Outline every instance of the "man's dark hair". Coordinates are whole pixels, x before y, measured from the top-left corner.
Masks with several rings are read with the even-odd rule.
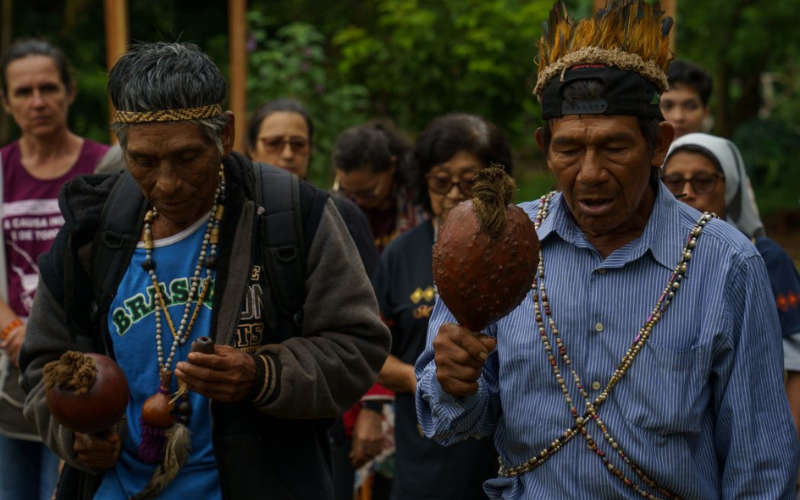
[[[388,123],[374,122],[349,128],[338,136],[332,154],[333,167],[347,173],[358,170],[367,169],[376,173],[385,171],[395,166],[395,181],[402,186],[409,186],[410,179],[408,162],[411,149],[410,144]]]
[[[255,151],[257,144],[259,131],[263,120],[273,113],[280,112],[289,112],[296,113],[302,116],[305,121],[308,131],[308,137],[309,145],[313,144],[313,133],[314,131],[313,122],[305,106],[297,100],[289,98],[281,98],[267,102],[259,107],[252,114],[248,123],[247,139],[249,148]]]
[[[110,71],[107,85],[112,103],[117,110],[142,112],[197,107],[224,103],[227,92],[226,83],[221,72],[214,62],[194,44],[157,42],[134,45],[121,57]],[[216,117],[189,121],[199,125],[222,153],[221,134],[228,122],[228,116],[223,114]],[[124,151],[126,147],[128,124],[114,123],[113,128]]]
[[[8,98],[7,76],[6,71],[11,62],[30,56],[45,56],[51,58],[56,66],[62,83],[65,87],[67,94],[70,94],[73,90],[73,80],[70,71],[69,63],[64,54],[60,49],[49,42],[41,39],[21,39],[13,43],[5,53],[0,61],[0,69],[1,73],[0,80],[2,84],[2,92],[4,97]]]
[[[670,63],[667,72],[668,85],[671,88],[676,85],[681,84],[689,86],[697,92],[702,102],[703,106],[708,106],[712,92],[713,86],[713,81],[710,74],[700,67],[687,61],[681,60],[675,60]]]
[[[494,164],[501,167],[510,175],[513,170],[513,162],[510,145],[505,137],[496,126],[479,116],[463,113],[451,113],[434,119],[419,136],[416,143],[413,156],[416,184],[419,188],[419,202],[430,211],[430,199],[426,185],[426,177],[433,167],[446,162],[459,152],[467,152],[473,154],[486,166]]]

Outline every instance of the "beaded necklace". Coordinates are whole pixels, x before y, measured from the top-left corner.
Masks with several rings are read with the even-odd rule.
[[[161,383],[161,391],[168,391],[172,365],[178,346],[183,345],[188,341],[196,319],[206,297],[216,262],[217,246],[219,242],[219,227],[223,214],[223,202],[225,187],[224,172],[220,166],[218,183],[215,193],[214,203],[209,212],[209,218],[203,238],[199,256],[192,276],[189,293],[177,331],[167,308],[166,303],[156,273],[156,264],[152,257],[154,245],[151,225],[158,215],[157,209],[153,207],[146,213],[144,227],[144,241],[146,254],[142,267],[149,275],[152,281],[159,307],[155,307],[155,318],[157,359]],[[161,317],[163,313],[173,338],[169,354],[165,361],[163,354],[162,329]],[[201,283],[200,274],[205,266],[205,275]],[[193,300],[195,307],[189,316]]]
[[[514,476],[530,471],[542,464],[572,438],[579,433],[585,438],[587,445],[600,459],[609,472],[642,497],[655,500],[660,498],[648,492],[624,475],[621,469],[614,466],[589,432],[586,424],[592,420],[597,424],[603,437],[624,463],[630,467],[647,486],[669,499],[679,499],[677,495],[661,487],[627,456],[620,445],[611,434],[597,410],[607,399],[611,391],[625,375],[649,337],[653,329],[672,301],[687,271],[697,240],[706,224],[714,217],[711,213],[705,212],[690,231],[680,258],[659,299],[600,394],[593,401],[582,384],[580,377],[573,366],[552,315],[544,280],[545,276],[542,252],[540,247],[537,272],[532,285],[532,298],[537,326],[541,341],[555,378],[558,383],[575,424],[552,442],[550,446],[521,465],[510,467],[500,466],[500,476]],[[545,327],[545,315],[558,351],[559,355],[572,376],[574,383],[585,402],[586,413],[580,414],[572,399],[560,369]],[[535,221],[537,230],[548,214],[550,203],[555,193],[551,192],[541,198]]]

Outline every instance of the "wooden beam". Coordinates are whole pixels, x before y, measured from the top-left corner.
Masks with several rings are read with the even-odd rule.
[[[2,0],[2,10],[0,13],[0,54],[4,54],[11,44],[13,23],[12,17],[13,13],[13,4],[12,0]],[[0,109],[0,145],[5,145],[10,139],[10,126],[9,121],[10,115],[5,113],[4,109]]]
[[[110,70],[119,58],[126,52],[129,38],[128,19],[128,11],[127,0],[104,0],[106,53],[107,69]],[[111,114],[113,114],[113,107],[109,99],[109,123]],[[110,133],[111,143],[115,143],[116,139],[112,131]]]
[[[235,136],[234,149],[243,154],[246,150],[246,92],[247,70],[247,54],[246,47],[247,29],[246,10],[247,4],[246,0],[228,0],[229,29],[230,86],[230,106],[235,118]]]

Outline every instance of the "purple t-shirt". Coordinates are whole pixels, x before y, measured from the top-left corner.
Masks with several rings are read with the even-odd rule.
[[[24,318],[28,316],[31,308],[38,279],[37,257],[49,249],[59,229],[65,223],[58,206],[58,194],[62,185],[78,175],[91,173],[109,147],[85,138],[77,161],[69,171],[58,178],[47,180],[36,179],[22,166],[19,144],[17,140],[0,150],[2,156],[3,200],[0,210],[7,263],[6,274],[8,281],[8,303],[16,314]]]

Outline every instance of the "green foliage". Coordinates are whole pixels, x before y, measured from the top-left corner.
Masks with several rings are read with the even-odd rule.
[[[741,151],[750,176],[762,215],[767,215],[788,208],[795,209],[800,208],[800,177],[792,173],[797,171],[795,158],[800,158],[800,132],[790,130],[781,122],[774,120],[759,120],[749,121],[739,127],[733,139]]]
[[[507,132],[516,144],[530,140],[532,131],[539,122],[538,105],[531,93],[535,77],[534,54],[539,28],[553,3],[549,0],[520,1],[514,0],[443,0],[439,2],[421,2],[417,0],[376,0],[377,19],[369,25],[351,25],[338,31],[333,40],[339,52],[338,69],[346,80],[362,82],[370,91],[370,114],[390,118],[406,130],[419,131],[436,116],[451,111],[473,112],[490,119]]]
[[[255,45],[249,57],[250,69],[248,76],[248,97],[251,111],[267,101],[282,97],[289,97],[297,99],[306,105],[314,122],[313,153],[308,177],[320,185],[328,185],[331,178],[329,159],[336,136],[346,128],[366,120],[367,90],[364,86],[340,81],[329,64],[324,49],[325,37],[311,25],[300,23],[289,24],[273,32],[267,31],[268,20],[258,12],[250,12],[251,43]]]

